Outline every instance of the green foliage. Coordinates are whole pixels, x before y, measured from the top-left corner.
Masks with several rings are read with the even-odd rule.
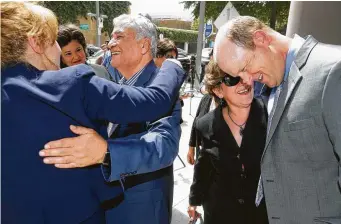
[[[162,27],[157,27],[158,37],[160,33],[162,33],[164,38],[168,38],[176,42],[195,42],[197,41],[198,33],[197,31],[189,30],[178,29]]]
[[[107,31],[110,34],[113,30],[113,19],[118,16],[122,14],[125,14],[129,12],[129,6],[132,4],[128,1],[100,1],[100,13],[108,16],[108,18],[104,20],[103,27],[104,25],[103,31]]]
[[[199,29],[199,18],[194,18],[194,19],[191,25],[191,30],[193,30],[198,31]],[[206,17],[204,20],[205,24],[206,22]]]
[[[199,18],[195,18],[192,23],[191,26],[191,30],[193,30],[198,31],[199,29]]]
[[[236,9],[240,15],[247,15],[255,17],[261,20],[265,23],[269,25],[270,24],[271,12],[274,2],[270,1],[235,1],[231,2]],[[289,11],[290,5],[290,1],[276,1],[276,29],[282,28],[287,22]],[[206,1],[205,14],[205,19],[212,19],[213,21],[217,18],[228,2],[229,1]],[[199,13],[200,5],[198,1],[185,1],[181,4],[184,4],[184,8],[188,9],[193,7],[192,14],[198,19]]]
[[[59,24],[76,23],[78,16],[82,16],[87,19],[87,13],[91,12],[92,13],[96,13],[96,1],[44,1],[38,3],[51,10],[55,13],[58,18]],[[99,6],[100,4],[100,14],[108,15],[108,18],[104,20],[102,32],[106,32],[111,33],[113,29],[113,25],[112,23],[114,18],[129,11],[129,7],[131,3],[127,1],[100,1]]]

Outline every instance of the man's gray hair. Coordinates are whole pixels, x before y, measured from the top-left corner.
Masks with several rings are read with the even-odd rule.
[[[136,33],[136,39],[139,40],[143,38],[147,38],[151,40],[151,52],[153,57],[156,57],[157,45],[157,34],[155,25],[148,19],[145,17],[140,15],[136,15],[136,16],[125,14],[123,14],[113,19],[113,22],[114,28],[122,31],[128,28],[133,29]]]

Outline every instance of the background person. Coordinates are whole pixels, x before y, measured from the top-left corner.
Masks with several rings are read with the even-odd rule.
[[[163,38],[163,39],[158,41],[157,45],[157,49],[156,56],[154,59],[154,61],[157,67],[161,67],[163,62],[168,58],[170,58],[177,59],[178,55],[178,52],[175,44],[174,43],[174,42],[167,38]]]
[[[341,104],[339,104],[341,93],[341,46],[337,46],[320,43],[311,36],[303,38],[297,35],[292,38],[287,37],[273,30],[254,17],[242,16],[231,20],[219,29],[216,37],[214,58],[222,70],[229,73],[233,76],[242,78],[245,83],[256,81],[260,82],[273,89],[270,95],[264,96],[268,101],[269,124],[265,149],[261,162],[261,179],[256,199],[257,204],[263,201],[264,194],[270,223],[341,223],[341,193],[340,189],[341,179],[341,119]]]
[[[68,129],[70,125],[82,125],[93,128],[103,136],[107,136],[105,122],[109,120],[116,122],[139,122],[154,119],[169,111],[174,101],[184,78],[184,72],[178,66],[171,62],[165,62],[161,71],[150,86],[145,89],[121,86],[95,76],[92,69],[85,65],[79,65],[59,70],[61,49],[56,41],[58,29],[57,19],[51,11],[43,7],[31,3],[15,2],[3,2],[1,6],[1,62],[2,76],[1,80],[2,130],[2,157],[1,162],[3,170],[1,178],[2,202],[1,200],[2,218],[3,223],[21,223],[36,224],[49,223],[53,224],[68,223],[82,223],[93,224],[104,223],[104,214],[100,203],[109,199],[118,193],[107,187],[104,183],[99,165],[88,168],[76,169],[58,169],[53,166],[46,166],[38,155],[38,151],[47,141],[65,136],[71,137],[75,135]],[[98,164],[103,163],[104,157],[95,157],[91,159]],[[106,141],[97,142],[97,147],[102,146],[106,148]],[[172,136],[172,120],[169,120],[169,135]],[[145,116],[135,111],[150,111]],[[165,123],[154,127],[154,132],[158,130]],[[118,110],[118,104],[125,109]]]
[[[196,206],[202,205],[204,210],[204,224],[210,224],[224,222],[246,224],[262,224],[267,223],[267,217],[264,202],[257,208],[255,204],[255,197],[260,171],[259,163],[263,152],[266,136],[266,110],[261,100],[253,98],[253,84],[248,84],[244,82],[239,78],[235,78],[226,73],[222,72],[215,63],[209,63],[208,66],[213,66],[205,76],[205,83],[207,91],[213,96],[219,98],[221,104],[216,109],[197,119],[195,127],[202,142],[202,148],[196,165],[195,163],[193,181],[190,191],[188,212],[191,218],[195,218],[195,214]]]
[[[218,106],[219,102],[219,98],[213,96],[207,93],[201,98],[200,103],[199,103],[195,117],[193,121],[189,142],[189,147],[187,155],[187,160],[189,164],[194,165],[195,162],[199,156],[201,144],[201,141],[196,131],[196,120],[213,110]],[[207,65],[205,69],[205,74],[210,74],[214,71],[210,70],[215,68],[213,65]],[[209,63],[214,63],[212,59]]]
[[[80,29],[76,26],[72,24],[64,25],[59,27],[57,38],[57,41],[61,49],[61,58],[60,62],[61,68],[67,67],[80,64],[87,64],[86,59],[87,59],[86,52],[86,40],[83,34]],[[98,76],[106,79],[111,80],[111,77],[104,67],[99,65],[90,65],[95,71]]]

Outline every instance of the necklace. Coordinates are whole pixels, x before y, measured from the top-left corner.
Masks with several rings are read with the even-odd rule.
[[[246,121],[241,125],[237,124],[232,118],[230,115],[229,109],[228,111],[228,115],[230,119],[234,124],[240,128],[239,132],[240,136],[243,136],[245,128],[244,127],[245,123],[246,125]]]

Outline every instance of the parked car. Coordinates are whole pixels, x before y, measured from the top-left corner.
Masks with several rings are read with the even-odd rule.
[[[104,56],[104,51],[102,50],[97,51],[95,54],[91,55],[93,56],[88,57],[87,62],[87,63],[92,64],[96,64],[96,62],[99,58]]]
[[[210,56],[209,56],[213,50],[213,48],[203,48],[202,51],[202,58],[201,63],[205,65],[207,65],[210,59]]]
[[[93,45],[92,44],[88,44],[87,47],[87,52],[89,56],[91,56],[95,54],[97,52],[101,50],[101,48]]]
[[[180,48],[177,48],[178,52],[178,59],[182,65],[185,71],[188,73],[190,68],[189,68],[191,63],[190,56],[187,52]]]
[[[201,72],[199,80],[201,83],[203,79],[205,74],[205,68],[208,63],[209,63],[210,59],[210,55],[213,50],[213,48],[204,48],[202,49],[201,62]]]

